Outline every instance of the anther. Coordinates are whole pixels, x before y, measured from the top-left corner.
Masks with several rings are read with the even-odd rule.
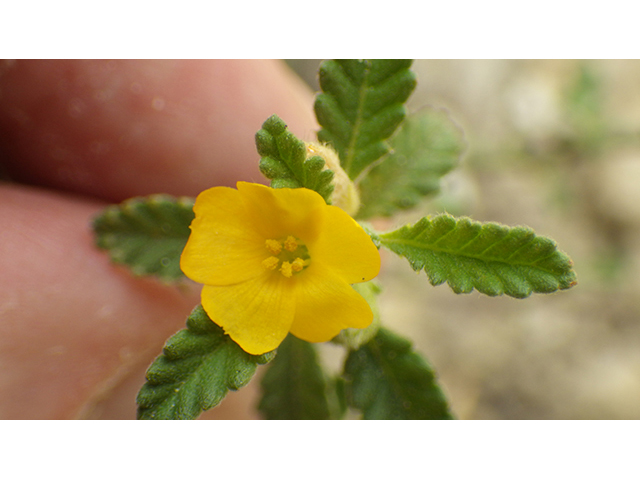
[[[279,241],[271,239],[267,239],[265,242],[266,249],[273,255],[278,255],[282,250],[282,245]]]
[[[291,267],[294,273],[295,272],[299,272],[303,270],[304,266],[304,261],[302,258],[298,257],[292,262]]]
[[[273,270],[277,267],[279,263],[279,259],[275,256],[271,256],[262,261],[262,263],[263,267],[269,270]]]
[[[298,244],[294,236],[288,236],[284,243],[284,248],[290,252],[294,252],[298,247]]]
[[[286,261],[284,262],[283,262],[281,266],[280,271],[286,278],[290,278],[293,274],[292,268],[292,264],[290,262]]]

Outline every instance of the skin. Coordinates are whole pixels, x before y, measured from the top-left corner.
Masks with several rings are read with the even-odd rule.
[[[312,111],[312,92],[279,61],[5,61],[0,67],[0,166],[5,178],[0,184],[0,250],[3,254],[0,275],[0,419],[135,418],[135,395],[144,381],[144,373],[168,337],[183,327],[186,317],[199,300],[200,285],[167,286],[149,278],[133,278],[124,268],[111,265],[106,254],[94,247],[90,225],[93,217],[105,206],[134,196],[158,193],[193,196],[214,185],[233,185],[239,180],[262,182],[253,137],[265,119],[276,112],[299,138],[311,141],[317,128]],[[204,418],[258,418],[254,408],[258,396],[256,379],[250,386],[230,395],[219,407],[205,414]]]

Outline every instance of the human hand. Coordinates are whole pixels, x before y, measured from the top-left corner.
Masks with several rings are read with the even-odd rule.
[[[275,113],[290,123],[291,130],[300,138],[311,139],[316,126],[310,106],[312,93],[281,63],[269,61],[7,61],[0,69],[0,166],[14,182],[0,182],[0,249],[3,253],[0,288],[0,419],[135,418],[135,396],[144,380],[144,372],[169,336],[182,327],[189,313],[199,300],[198,286],[169,287],[151,278],[135,278],[124,268],[110,264],[107,254],[95,248],[90,226],[93,217],[108,204],[136,196],[157,193],[193,196],[214,185],[234,185],[237,180],[262,182],[253,138],[263,121]],[[249,387],[231,396],[208,417],[241,418],[255,416],[252,391]]]

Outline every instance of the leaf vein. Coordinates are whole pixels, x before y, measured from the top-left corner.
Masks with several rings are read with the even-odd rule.
[[[462,253],[458,251],[436,247],[434,244],[426,244],[408,239],[389,239],[383,235],[381,235],[385,244],[398,244],[411,246],[423,250],[429,250],[434,252],[469,258],[481,261],[487,263],[491,262],[509,265],[531,267],[538,269],[545,272],[552,273],[552,270],[549,270],[535,266],[535,262],[521,262],[517,261],[513,262],[509,261],[512,256],[507,258],[491,257],[486,259],[481,257],[480,254],[476,254]]]

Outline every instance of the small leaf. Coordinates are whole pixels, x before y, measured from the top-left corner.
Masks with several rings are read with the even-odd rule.
[[[434,373],[425,361],[411,349],[411,343],[386,329],[381,328],[375,338],[356,351],[351,351],[345,363],[345,374],[347,378],[346,393],[350,405],[362,411],[364,419],[388,419],[392,420],[409,419],[452,419],[444,394],[435,381]]]
[[[443,110],[425,109],[408,117],[401,125],[398,132],[390,141],[393,151],[379,164],[372,168],[360,183],[361,207],[358,213],[358,218],[366,219],[377,216],[390,216],[400,209],[406,209],[416,206],[425,196],[437,193],[440,187],[440,178],[456,167],[464,148],[464,140],[462,132]]]
[[[193,209],[193,199],[187,198],[176,199],[167,195],[156,195],[145,198],[134,198],[117,205],[108,206],[94,221],[93,225],[97,244],[100,248],[108,250],[112,262],[128,265],[135,275],[154,275],[166,281],[174,281],[185,277],[180,269],[180,256],[190,234],[189,226],[194,217]]]
[[[389,146],[386,141],[394,132],[405,116],[404,102],[408,99],[416,84],[415,75],[409,70],[412,60],[330,60],[322,63],[319,72],[319,79],[322,92],[316,98],[314,107],[318,121],[322,128],[318,133],[318,139],[322,142],[331,144],[338,153],[343,168],[351,179],[355,180],[366,168],[389,151]]]
[[[278,349],[278,354],[276,358],[270,365],[261,382],[263,392],[263,396],[258,407],[266,419],[275,420],[314,420],[331,418],[327,396],[327,386],[323,372],[320,366],[314,345],[289,335]]]
[[[147,381],[140,390],[137,398],[139,419],[196,419],[202,411],[210,409],[220,403],[229,390],[236,390],[247,384],[255,372],[257,365],[269,362],[275,356],[275,351],[258,356],[251,355],[245,352],[227,336],[221,328],[211,321],[200,305],[193,310],[187,321],[187,329],[180,331],[168,340],[161,354],[149,368],[146,375]]]
[[[576,276],[569,257],[557,249],[556,243],[549,238],[538,236],[528,227],[509,227],[495,223],[479,223],[466,218],[456,219],[446,213],[432,218],[423,218],[412,226],[408,226],[377,236],[382,245],[407,259],[415,271],[424,270],[433,286],[447,282],[456,293],[470,293],[474,288],[479,292],[492,296],[504,294],[517,298],[524,298],[533,293],[549,293],[576,285]]]
[[[259,167],[263,175],[271,180],[271,188],[297,188],[304,187],[316,191],[329,203],[331,194],[334,188],[332,182],[334,174],[332,170],[325,168],[325,161],[319,156],[313,156],[307,159],[307,152],[305,144],[294,136],[287,128],[286,124],[277,116],[273,115],[266,120],[256,135],[256,146],[261,158]]]

